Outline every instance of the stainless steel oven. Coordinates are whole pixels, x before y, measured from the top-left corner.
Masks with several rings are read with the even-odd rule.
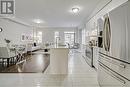
[[[88,64],[92,67],[93,67],[93,47],[92,46],[88,46],[87,44],[85,52],[85,59]]]

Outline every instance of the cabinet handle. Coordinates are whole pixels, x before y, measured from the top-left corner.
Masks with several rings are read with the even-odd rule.
[[[126,65],[124,64],[120,64],[120,67],[126,68]]]

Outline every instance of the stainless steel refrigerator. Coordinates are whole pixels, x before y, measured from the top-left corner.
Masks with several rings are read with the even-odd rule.
[[[103,31],[102,40],[103,48],[100,48],[99,54],[98,67],[98,80],[101,87],[130,87],[130,1],[127,2],[111,11],[105,15],[104,16],[103,22],[104,20],[103,26],[104,24]]]

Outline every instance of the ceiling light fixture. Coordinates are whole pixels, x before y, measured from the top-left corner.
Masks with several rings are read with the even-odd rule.
[[[72,12],[74,13],[78,13],[80,9],[76,7],[77,8],[72,8]]]
[[[34,19],[33,22],[39,24],[44,22],[40,19]]]

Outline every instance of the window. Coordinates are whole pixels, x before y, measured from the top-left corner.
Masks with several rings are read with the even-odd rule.
[[[57,30],[54,35],[55,35],[54,38],[55,42],[54,40],[55,44],[57,44],[59,43],[59,38],[60,40],[59,36],[59,32]]]
[[[65,43],[67,43],[71,45],[75,43],[75,32],[64,32],[65,38]]]
[[[85,29],[83,29],[82,32],[82,44],[85,44]]]
[[[38,43],[42,43],[42,32],[39,31],[37,34],[37,41]]]

